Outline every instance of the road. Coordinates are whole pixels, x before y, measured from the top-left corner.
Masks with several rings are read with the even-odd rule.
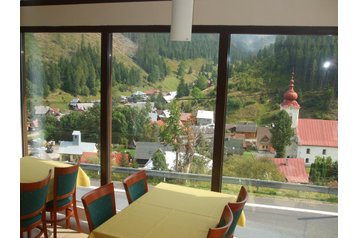
[[[250,196],[245,208],[246,222],[246,227],[243,228],[239,227],[235,230],[235,237],[246,238],[314,238],[320,237],[329,238],[338,238],[338,204],[323,203],[316,201],[308,201],[285,198],[279,199],[255,197]],[[121,183],[115,183],[115,194],[117,210],[123,210],[128,204],[125,193]],[[93,187],[89,188],[78,187],[77,194],[78,206],[83,207],[80,201],[81,197]],[[93,186],[100,185],[95,181],[90,181]]]
[[[236,237],[259,238],[316,238],[320,237],[331,238],[338,238],[338,220],[337,205],[310,203],[312,202],[300,202],[298,203],[292,202],[292,206],[270,205],[272,199],[267,199],[261,198],[259,203],[254,203],[248,202],[245,207],[246,223],[246,227],[244,228],[237,227],[235,234]],[[276,203],[280,203],[281,199],[276,199]],[[287,201],[283,199],[282,203],[287,203]]]

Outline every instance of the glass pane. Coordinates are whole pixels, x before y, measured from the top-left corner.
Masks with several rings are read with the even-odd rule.
[[[269,213],[265,224],[271,224],[284,237],[293,237],[288,234],[295,234],[294,237],[315,237],[318,228],[314,229],[306,228],[317,224],[312,220],[308,220],[307,216],[319,221],[320,232],[324,232],[324,237],[337,237],[338,215],[337,203],[338,203],[337,189],[332,189],[333,194],[328,193],[329,188],[337,188],[338,174],[338,69],[338,36],[274,35],[231,35],[230,66],[228,89],[224,165],[223,192],[238,194],[242,184],[248,189],[250,200],[253,204],[246,207],[247,215],[253,217]],[[257,237],[258,231],[266,232],[254,219],[248,229],[236,230],[235,236],[246,236]],[[289,209],[296,207],[307,209],[303,214]],[[263,204],[266,208],[251,208]],[[325,215],[327,211],[333,212],[331,217]],[[307,210],[317,210],[318,215]],[[287,224],[280,226],[280,222]],[[291,222],[296,225],[290,227]]]
[[[116,180],[121,180],[128,175],[124,167],[144,168],[150,176],[150,184],[165,181],[210,189],[214,127],[215,125],[214,118],[217,76],[218,44],[219,38],[217,34],[194,34],[190,42],[171,42],[168,33],[119,33],[113,35],[113,73],[112,77],[113,115],[112,121],[113,163],[114,172],[112,177]],[[170,171],[179,173],[167,178]],[[195,177],[199,182],[192,179],[194,175],[202,175]],[[154,174],[158,170],[163,172]]]
[[[28,147],[29,155],[45,159],[76,162],[81,159],[81,163],[99,163],[97,158],[98,146],[100,139],[100,35],[92,33],[25,33],[25,71],[27,120],[28,124]],[[98,177],[97,172],[93,172],[94,176]]]

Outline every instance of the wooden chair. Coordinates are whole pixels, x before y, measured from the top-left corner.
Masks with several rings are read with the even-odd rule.
[[[57,223],[60,221],[66,220],[66,228],[70,227],[70,217],[74,215],[76,222],[78,232],[82,232],[79,220],[76,203],[76,184],[79,164],[69,167],[55,167],[54,172],[54,189],[53,194],[54,196],[52,201],[46,203],[46,211],[50,212],[51,215],[49,220],[46,222],[50,222],[53,227],[54,238],[58,237],[57,236]],[[57,219],[57,212],[65,210],[65,218],[61,219]]]
[[[228,203],[229,206],[233,214],[233,221],[226,235],[226,238],[233,238],[234,233],[236,226],[237,223],[241,215],[243,209],[245,205],[248,198],[248,194],[247,191],[244,186],[242,186],[238,195],[237,200],[235,203]]]
[[[209,232],[208,233],[207,238],[224,238],[227,231],[232,223],[233,219],[233,215],[228,205],[225,205],[224,209],[221,216],[219,224],[214,228],[209,228]]]
[[[127,177],[123,182],[128,202],[130,204],[147,192],[148,192],[147,179],[145,170],[141,170],[141,171],[135,173]]]
[[[37,182],[29,183],[20,183],[20,237],[23,238],[23,233],[27,231],[27,237],[31,238],[31,231],[34,227],[40,229],[40,233],[34,237],[40,237],[43,233],[45,238],[48,238],[46,223],[46,214],[45,207],[48,190],[48,186],[51,176],[51,169],[48,175],[42,180]]]
[[[114,187],[113,183],[109,183],[93,190],[84,195],[81,199],[83,204],[90,232],[116,214],[116,209],[114,191]]]

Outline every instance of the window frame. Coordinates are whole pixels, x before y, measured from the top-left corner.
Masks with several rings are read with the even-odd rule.
[[[112,33],[138,32],[143,33],[170,33],[170,26],[166,25],[147,26],[139,25],[132,26],[26,26],[20,27],[20,76],[21,88],[20,86],[21,104],[22,138],[22,150],[23,156],[28,155],[27,147],[26,112],[26,101],[24,75],[25,66],[24,63],[25,56],[24,37],[25,33],[38,33],[42,32],[53,33],[86,33],[88,32],[101,34],[101,112],[103,116],[101,118],[101,185],[111,182],[111,169],[110,165],[111,141],[111,129],[112,125],[107,123],[112,119],[111,104],[111,64]],[[216,92],[215,123],[213,158],[213,165],[211,183],[211,191],[221,192],[222,181],[223,163],[224,144],[226,117],[227,95],[227,91],[229,71],[229,66],[230,42],[232,34],[254,34],[287,35],[338,35],[338,27],[330,26],[319,27],[313,26],[228,26],[207,25],[202,26],[194,25],[192,28],[192,33],[214,33],[219,34],[219,39],[218,80]],[[45,2],[40,0],[36,2]]]

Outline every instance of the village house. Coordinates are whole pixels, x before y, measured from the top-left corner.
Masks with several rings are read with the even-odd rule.
[[[160,90],[158,89],[151,89],[144,92],[147,96],[157,95],[156,94],[160,92]]]
[[[74,98],[70,101],[69,106],[71,109],[75,109],[75,108],[78,102],[79,103],[80,103],[80,99],[78,98]]]
[[[211,124],[214,124],[214,111],[211,111],[199,110],[198,109],[196,118],[197,124],[197,125],[204,126]]]
[[[331,157],[334,161],[338,161],[338,121],[332,120],[305,119],[299,119],[298,123],[297,134],[297,157],[305,159],[305,164],[310,164],[314,162],[316,156],[326,157]]]
[[[74,106],[74,110],[81,111],[86,111],[95,105],[93,104],[95,103],[77,103],[75,107]]]
[[[163,97],[166,102],[169,103],[176,97],[177,93],[177,91],[173,91],[166,93]]]
[[[257,128],[257,126],[255,122],[240,122],[236,125],[235,132],[237,133],[246,135],[245,136],[245,140],[251,142],[256,142]]]
[[[164,152],[167,151],[172,151],[174,150],[172,146],[168,145],[166,145],[156,142],[136,142],[136,150],[135,159],[138,164],[140,167],[144,167],[147,163],[152,157],[157,150],[160,150]]]
[[[60,160],[65,160],[69,159],[71,161],[75,161],[73,160],[79,159],[83,152],[97,152],[97,150],[96,143],[82,142],[81,139],[81,133],[80,131],[76,131],[74,130],[72,134],[73,140],[71,141],[60,141],[59,150],[58,149],[58,154],[60,154]]]
[[[270,131],[271,128],[267,127],[258,127],[257,129],[256,144],[257,150],[260,151],[274,153],[275,151],[273,147],[272,148],[271,139],[272,135]]]

